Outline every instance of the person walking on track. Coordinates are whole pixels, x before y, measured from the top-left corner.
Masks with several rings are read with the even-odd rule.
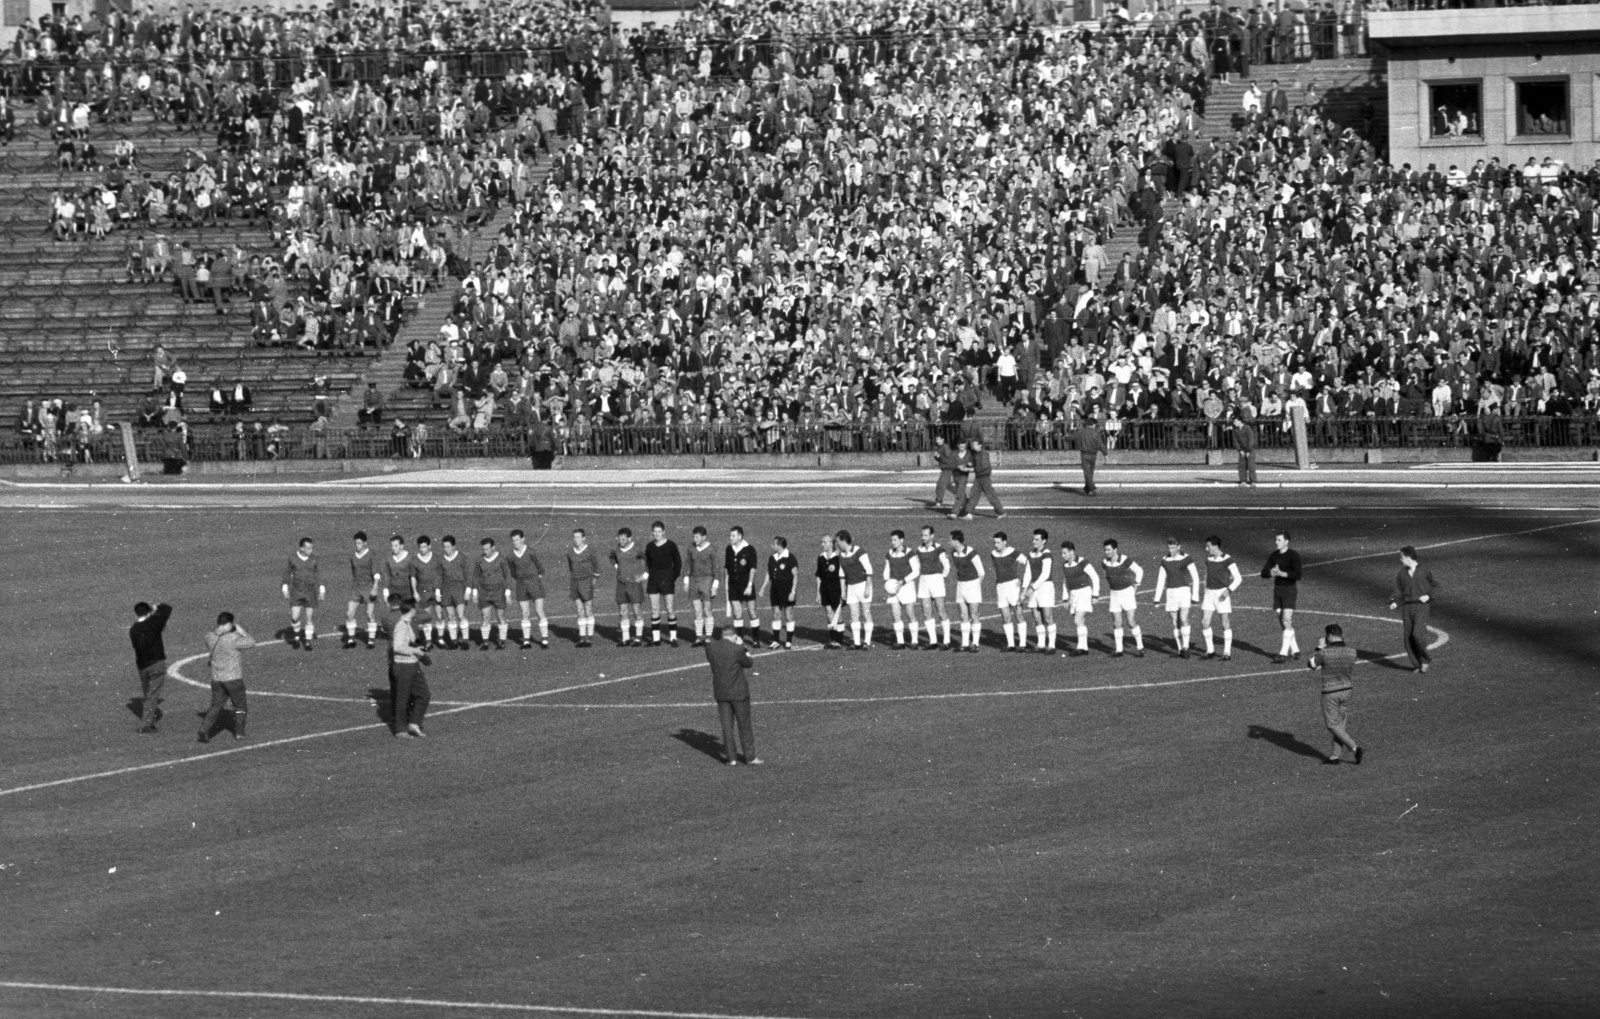
[[[1415,547],[1407,545],[1399,550],[1401,567],[1397,573],[1394,586],[1389,597],[1391,611],[1398,608],[1402,613],[1404,645],[1414,671],[1426,674],[1432,659],[1428,649],[1428,625],[1433,595],[1438,586],[1429,568],[1421,565]]]
[[[1084,481],[1083,493],[1088,496],[1096,495],[1097,489],[1094,480],[1097,458],[1106,452],[1106,444],[1095,419],[1086,417],[1074,435],[1075,445],[1079,452]]]
[[[980,495],[986,497],[995,512],[996,519],[1004,518],[1006,514],[992,484],[993,460],[981,437],[973,436],[968,441],[972,473],[972,482],[965,498],[949,518],[969,520],[973,519],[972,512],[979,500]]]

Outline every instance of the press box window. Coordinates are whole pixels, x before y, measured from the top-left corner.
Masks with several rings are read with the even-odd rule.
[[[1431,138],[1482,137],[1482,89],[1479,83],[1450,83],[1430,86],[1430,106]]]
[[[1549,81],[1525,81],[1516,83],[1516,126],[1518,135],[1530,137],[1570,135],[1569,85],[1566,80]]]

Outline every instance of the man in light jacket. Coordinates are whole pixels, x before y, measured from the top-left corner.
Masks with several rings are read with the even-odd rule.
[[[233,735],[236,740],[245,739],[247,700],[240,651],[255,646],[255,640],[238,625],[232,612],[219,612],[216,627],[205,636],[210,651],[211,687],[212,700],[199,730],[198,742],[207,743],[218,722],[224,705],[231,703],[234,718]]]

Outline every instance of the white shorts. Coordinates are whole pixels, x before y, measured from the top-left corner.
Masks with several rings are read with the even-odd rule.
[[[1192,591],[1188,586],[1170,588],[1165,591],[1165,610],[1170,613],[1188,611],[1192,605]]]
[[[1219,612],[1223,614],[1231,614],[1231,591],[1226,588],[1214,589],[1206,588],[1202,596],[1202,606],[1203,610]]]
[[[1034,586],[1028,604],[1029,608],[1053,608],[1056,603],[1056,594],[1054,581],[1046,581]]]
[[[917,600],[917,586],[909,581],[900,581],[894,593],[889,593],[886,588],[886,602],[904,605],[914,605]]]
[[[1113,612],[1121,611],[1132,612],[1136,606],[1136,588],[1130,587],[1118,590],[1114,589],[1109,591],[1109,609]]]
[[[1087,613],[1092,612],[1093,598],[1091,587],[1084,587],[1069,590],[1065,605],[1071,614]]]
[[[917,579],[917,597],[935,600],[943,600],[947,597],[945,578],[941,573],[931,575],[920,575]]]
[[[969,580],[971,581],[958,580],[956,586],[956,601],[961,604],[978,605],[982,604],[982,580]]]
[[[1014,607],[1019,604],[1021,588],[1020,580],[1012,580],[997,583],[996,588],[997,605],[1001,607]]]
[[[868,583],[864,581],[846,585],[845,600],[847,604],[871,604],[871,599]]]

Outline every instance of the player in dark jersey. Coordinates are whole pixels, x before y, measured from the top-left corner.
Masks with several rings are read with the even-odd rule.
[[[398,616],[396,605],[405,598],[416,598],[412,574],[414,567],[411,555],[402,536],[395,534],[389,539],[390,555],[379,562],[379,575],[383,599],[390,612],[390,625]]]
[[[470,642],[470,624],[467,617],[468,593],[470,586],[469,564],[467,558],[460,553],[454,535],[445,535],[441,540],[441,555],[439,559],[441,574],[441,601],[445,623],[446,638],[443,646],[449,648],[466,648]]]
[[[609,551],[609,559],[615,571],[615,588],[620,620],[620,633],[619,646],[642,646],[645,597],[645,581],[648,575],[645,563],[645,550],[634,543],[631,529],[623,527],[617,533],[617,547]],[[630,629],[636,623],[636,629]]]
[[[595,585],[601,573],[601,564],[597,551],[588,544],[586,532],[580,528],[573,531],[572,545],[565,554],[569,573],[569,594],[575,605],[578,635],[577,646],[581,648],[591,647],[595,629],[594,609]]]
[[[1035,528],[1030,538],[1030,549],[1026,554],[1027,568],[1023,584],[1023,605],[1032,610],[1038,637],[1038,652],[1054,654],[1058,632],[1053,613],[1057,599],[1054,555],[1048,548],[1048,531]],[[1027,645],[1025,622],[1020,623],[1019,647],[1025,652]]]
[[[369,547],[367,533],[359,530],[353,537],[354,550],[349,560],[351,583],[347,604],[344,648],[355,648],[357,641],[357,607],[365,604],[366,620],[365,643],[368,649],[374,648],[378,629],[376,614],[376,602],[379,596],[379,584],[376,566],[377,554]]]
[[[496,547],[494,539],[486,537],[480,541],[482,552],[480,559],[473,565],[473,576],[469,597],[480,609],[478,649],[487,651],[491,638],[497,650],[504,650],[508,627],[506,611],[513,594],[513,577],[506,559]]]
[[[772,550],[767,563],[767,573],[762,585],[762,593],[769,595],[773,613],[773,637],[770,647],[775,648],[792,648],[795,625],[794,614],[798,560],[789,552],[787,539],[780,536],[773,539]]]
[[[890,535],[891,545],[885,558],[882,575],[886,597],[890,607],[895,639],[894,649],[905,650],[904,631],[906,622],[910,622],[913,644],[916,636],[916,618],[914,612],[919,561],[907,546],[904,532],[896,528]]]
[[[855,544],[849,530],[840,530],[836,535],[836,542],[839,552],[839,564],[845,591],[845,601],[851,612],[852,650],[871,650],[874,624],[871,608],[873,593],[871,560],[869,554]]]
[[[1223,637],[1222,661],[1230,660],[1233,637],[1231,622],[1231,593],[1242,585],[1242,575],[1235,560],[1223,551],[1220,536],[1211,536],[1206,539],[1205,588],[1202,599],[1202,628],[1207,660],[1216,657],[1212,626],[1213,614],[1221,615]]]
[[[1008,535],[1002,531],[993,535],[993,550],[989,553],[995,578],[997,603],[1002,617],[1002,626],[1006,641],[1005,652],[1017,650],[1019,635],[1022,649],[1026,651],[1026,627],[1021,608],[1022,581],[1026,566],[1026,557],[1009,545]]]
[[[947,579],[951,569],[950,560],[945,550],[939,546],[932,526],[924,526],[921,530],[921,540],[914,552],[918,560],[917,594],[921,604],[922,618],[929,650],[952,648],[947,602]],[[916,646],[914,626],[912,645]],[[942,642],[939,634],[942,626]]]
[[[981,635],[982,584],[985,573],[982,557],[977,550],[967,545],[963,530],[951,530],[949,556],[956,583],[956,600],[961,619],[961,651],[975,653],[979,650]]]
[[[720,585],[720,557],[709,542],[707,529],[697,524],[692,531],[692,542],[689,549],[687,568],[683,581],[695,613],[695,639],[692,646],[701,647],[713,636],[715,628],[714,601]]]
[[[841,618],[843,603],[843,589],[839,556],[833,535],[827,534],[821,537],[821,550],[817,558],[814,573],[816,583],[818,603],[825,610],[829,638],[826,649],[842,649],[844,628]]]
[[[1064,540],[1061,544],[1061,558],[1060,569],[1063,605],[1074,618],[1077,642],[1075,648],[1065,653],[1072,657],[1080,657],[1088,654],[1088,630],[1087,617],[1092,611],[1093,601],[1099,595],[1100,579],[1092,564],[1086,559],[1078,556],[1073,542]]]
[[[755,602],[756,593],[755,576],[759,559],[755,549],[745,541],[743,528],[735,526],[729,531],[729,544],[724,555],[724,568],[729,615],[734,629],[733,640],[736,644],[743,643],[743,634],[747,619],[751,632],[751,642],[759,644],[760,621]]]
[[[299,541],[297,549],[288,559],[283,572],[282,585],[283,597],[289,602],[291,624],[288,646],[292,648],[299,646],[308,651],[312,650],[312,642],[315,638],[314,614],[317,605],[326,592],[320,578],[319,562],[314,553],[314,544],[311,538],[304,537]]]
[[[440,559],[432,551],[431,539],[425,535],[417,537],[417,552],[414,558],[414,581],[417,592],[417,614],[413,619],[419,623],[423,637],[422,646],[426,648],[438,647],[443,641],[443,626],[437,622],[443,617],[442,600],[444,575]]]
[[[660,520],[651,524],[652,540],[645,546],[644,553],[647,576],[646,591],[650,606],[653,645],[660,646],[663,602],[666,614],[668,643],[673,647],[679,647],[675,603],[675,593],[679,577],[683,570],[683,562],[677,544],[667,537],[665,524]]]
[[[1260,574],[1261,578],[1271,578],[1274,584],[1272,606],[1279,620],[1282,631],[1280,650],[1273,660],[1277,664],[1281,664],[1290,658],[1299,659],[1300,653],[1293,625],[1298,589],[1297,585],[1303,574],[1303,564],[1299,552],[1290,547],[1290,534],[1286,531],[1279,531],[1274,536],[1275,546]]]
[[[549,649],[549,623],[545,607],[546,593],[543,582],[544,568],[533,549],[527,545],[524,532],[519,528],[510,532],[511,549],[506,558],[513,580],[513,593],[521,612],[520,647],[525,650],[533,647],[532,618],[535,613],[539,621],[539,647]]]
[[[1198,569],[1192,558],[1183,552],[1179,540],[1170,536],[1167,542],[1168,554],[1160,563],[1154,599],[1163,603],[1171,618],[1175,646],[1181,659],[1189,659],[1192,633],[1190,618],[1193,603],[1199,599],[1200,577]]]
[[[1130,629],[1135,645],[1133,654],[1141,659],[1144,655],[1142,632],[1136,620],[1136,603],[1137,589],[1143,578],[1143,568],[1132,559],[1121,554],[1116,539],[1108,538],[1103,543],[1104,558],[1102,564],[1108,590],[1109,608],[1113,619],[1114,657],[1122,657],[1124,653],[1124,624]]]

